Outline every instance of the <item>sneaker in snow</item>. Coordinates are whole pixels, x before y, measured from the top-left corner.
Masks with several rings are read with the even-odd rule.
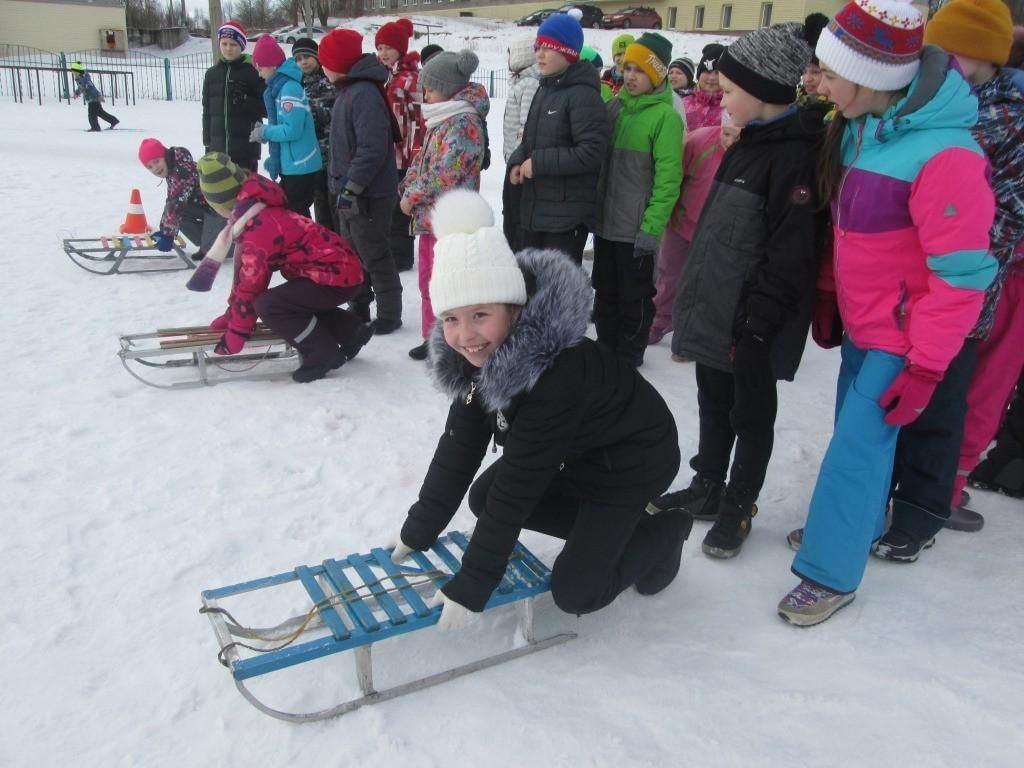
[[[935,542],[934,536],[923,542],[914,539],[900,529],[890,529],[881,537],[873,551],[874,555],[878,558],[898,562],[912,563],[916,561],[923,549],[931,548]]]
[[[698,474],[693,479],[689,487],[685,489],[663,495],[648,505],[648,511],[653,514],[674,510],[681,510],[687,512],[694,520],[706,520],[713,521],[717,519],[718,511],[718,503],[722,489],[722,484]]]
[[[797,528],[787,534],[787,542],[790,548],[794,551],[799,551],[802,543],[804,528]]]
[[[799,585],[789,592],[780,602],[777,609],[780,616],[792,625],[804,627],[818,624],[827,620],[837,611],[854,600],[855,591],[844,595],[802,580]]]
[[[738,555],[751,529],[751,518],[757,514],[757,504],[734,501],[727,492],[720,499],[718,505],[718,517],[712,528],[707,533],[702,543],[702,550],[706,555],[720,559],[728,559]]]

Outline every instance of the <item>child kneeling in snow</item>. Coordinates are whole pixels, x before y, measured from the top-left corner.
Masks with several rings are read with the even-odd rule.
[[[299,350],[303,364],[291,376],[300,383],[318,380],[353,357],[373,334],[354,314],[338,307],[358,294],[364,278],[358,255],[339,235],[288,209],[284,190],[269,179],[241,169],[222,153],[211,153],[198,160],[200,186],[208,203],[228,221],[229,237],[222,233],[210,250],[211,259],[232,240],[235,245],[235,281],[228,299],[228,310],[209,326],[225,333],[215,349],[218,354],[236,354],[242,349],[258,318]],[[271,273],[278,270],[287,281],[268,289]]]
[[[599,610],[632,585],[642,594],[653,594],[667,587],[677,575],[683,545],[693,522],[684,511],[649,515],[644,507],[653,490],[667,488],[680,462],[674,419],[658,392],[610,349],[585,337],[593,300],[587,274],[562,253],[527,249],[514,256],[487,203],[476,192],[458,190],[441,197],[431,216],[436,242],[430,294],[439,319],[429,339],[429,363],[435,381],[453,400],[444,430],[416,502],[410,510],[391,557],[400,563],[412,549],[427,550],[449,523],[469,488],[469,505],[478,520],[459,572],[443,587],[441,627],[458,626],[483,607],[501,579],[520,532],[526,527],[567,541],[552,569],[551,589],[555,604],[568,613],[581,614]],[[503,456],[484,471],[470,488],[492,439],[504,449]]]
[[[201,194],[196,165],[189,150],[183,147],[166,147],[156,138],[147,138],[141,142],[138,153],[139,160],[153,175],[166,180],[167,197],[159,228],[152,236],[158,250],[168,252],[172,249],[175,237],[179,232],[200,248],[193,256],[193,260],[201,260],[223,227],[224,221],[210,206]]]

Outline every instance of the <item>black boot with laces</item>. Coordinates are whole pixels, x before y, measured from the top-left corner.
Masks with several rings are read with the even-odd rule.
[[[732,558],[738,554],[751,529],[751,519],[757,512],[757,505],[751,502],[747,503],[738,501],[727,489],[718,500],[717,520],[703,540],[702,549],[706,555],[721,559]]]
[[[648,511],[655,513],[675,510],[684,511],[696,520],[713,521],[717,519],[718,500],[722,491],[722,483],[697,473],[688,488],[663,495],[649,504]]]

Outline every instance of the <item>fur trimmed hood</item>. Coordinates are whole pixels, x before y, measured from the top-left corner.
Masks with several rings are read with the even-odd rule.
[[[525,277],[528,298],[512,331],[501,345],[491,355],[480,369],[476,369],[445,341],[441,321],[436,322],[430,335],[428,365],[435,385],[451,399],[465,398],[475,380],[476,392],[485,411],[491,413],[508,407],[517,395],[529,391],[562,351],[578,344],[585,336],[593,305],[593,293],[588,275],[567,256],[557,251],[528,249],[515,255]]]

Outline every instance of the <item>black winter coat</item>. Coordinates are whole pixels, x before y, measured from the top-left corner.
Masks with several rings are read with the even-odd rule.
[[[566,257],[548,251],[525,251],[517,255],[527,280],[529,298],[513,331],[478,371],[445,343],[441,323],[435,324],[430,341],[431,372],[442,389],[454,398],[446,424],[417,501],[410,510],[400,538],[408,546],[425,551],[450,522],[478,470],[491,439],[504,448],[500,466],[463,559],[462,569],[442,590],[452,599],[471,610],[480,611],[501,579],[522,527],[557,476],[568,495],[605,502],[643,505],[666,490],[680,466],[675,420],[658,392],[631,367],[619,361],[613,351],[585,337],[593,295],[586,274]]]
[[[258,170],[261,149],[259,142],[249,142],[249,136],[254,125],[266,116],[263,94],[266,85],[246,54],[231,62],[222,60],[208,69],[205,75],[202,94],[202,125],[203,143],[207,153],[214,151],[225,153],[236,163],[251,170]]]
[[[524,230],[536,232],[565,232],[583,223],[592,229],[596,215],[597,185],[611,131],[606,108],[600,94],[600,83],[597,72],[589,62],[582,61],[570,65],[562,75],[541,78],[540,87],[533,99],[520,146],[509,156],[508,167],[518,165],[531,158],[533,178],[523,181],[520,224]]]
[[[807,337],[827,219],[817,199],[815,161],[823,131],[823,110],[807,107],[766,123],[744,127],[739,140],[724,156],[700,216],[681,279],[673,312],[674,323],[673,352],[727,373],[732,371],[732,348],[745,329],[770,340],[773,375],[778,379],[792,380],[799,365]]]

